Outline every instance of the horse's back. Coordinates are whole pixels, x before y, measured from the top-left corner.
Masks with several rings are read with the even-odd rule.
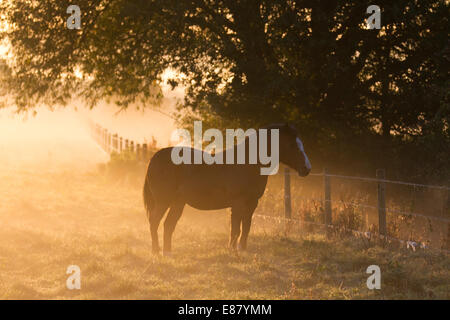
[[[258,199],[264,191],[266,178],[259,175],[259,170],[255,167],[243,165],[201,164],[174,164],[171,158],[173,147],[160,149],[152,158],[149,165],[147,173],[151,191],[154,197],[170,202],[177,201],[186,203],[196,208],[204,210],[210,210],[231,207],[233,203],[241,198],[254,198]],[[191,156],[196,152],[202,152],[197,150],[190,148]]]

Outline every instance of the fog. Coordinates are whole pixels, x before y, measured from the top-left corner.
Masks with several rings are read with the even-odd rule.
[[[17,114],[14,107],[0,109],[0,161],[2,170],[21,167],[27,168],[41,166],[40,170],[54,170],[66,168],[91,169],[95,164],[107,161],[110,157],[96,145],[90,135],[88,123],[94,121],[111,132],[139,143],[150,141],[155,138],[159,147],[163,147],[169,144],[171,133],[175,128],[174,120],[170,117],[180,93],[174,92],[164,98],[159,109],[152,107],[138,110],[135,106],[131,106],[127,109],[120,111],[117,106],[103,102],[91,110],[85,107],[82,102],[75,102],[64,108],[59,108],[53,111],[45,108],[41,108],[25,113]]]
[[[13,108],[0,110],[0,299],[184,299],[311,298],[373,298],[372,293],[360,285],[362,272],[355,272],[355,268],[343,267],[344,272],[330,272],[332,278],[317,276],[317,265],[358,266],[361,262],[376,259],[386,266],[397,258],[414,283],[426,281],[424,286],[433,287],[436,297],[444,297],[446,288],[435,285],[448,279],[448,260],[431,255],[436,277],[424,280],[424,271],[429,272],[429,265],[417,266],[413,255],[406,255],[407,251],[372,246],[361,252],[361,246],[369,246],[364,240],[328,240],[311,228],[322,218],[322,177],[299,178],[292,175],[293,217],[313,224],[292,225],[261,219],[263,215],[283,217],[283,175],[271,177],[264,197],[260,199],[250,237],[250,253],[240,255],[230,254],[226,248],[229,229],[229,213],[225,210],[218,212],[196,211],[186,207],[174,234],[174,259],[152,256],[149,227],[142,200],[143,170],[135,180],[126,175],[111,178],[104,169],[110,157],[91,139],[88,123],[91,119],[111,131],[139,143],[154,136],[160,147],[167,145],[170,133],[175,127],[171,118],[150,109],[143,111],[132,108],[117,114],[117,108],[105,103],[91,111],[76,103],[66,108],[54,110],[38,109],[36,116],[15,114]],[[366,201],[376,201],[375,188],[337,183],[333,183],[333,210],[340,215],[333,218],[338,223],[347,217],[367,217],[367,223],[376,223],[378,216],[364,208],[357,210],[344,204],[364,195]],[[72,265],[79,266],[82,274],[82,290],[68,290],[66,269]],[[447,230],[433,224],[433,237],[440,238]],[[343,275],[348,280],[349,288],[340,286]],[[430,231],[426,231],[423,239],[431,239]],[[293,291],[293,279],[301,279]],[[168,99],[166,109],[174,108]],[[398,288],[391,284],[391,292]]]

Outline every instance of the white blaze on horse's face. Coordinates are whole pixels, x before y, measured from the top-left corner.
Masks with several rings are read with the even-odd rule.
[[[305,160],[305,164],[304,162],[305,167],[309,172],[311,169],[311,165],[309,160],[304,150],[303,144],[299,137],[296,138],[297,145],[300,151],[303,155]]]

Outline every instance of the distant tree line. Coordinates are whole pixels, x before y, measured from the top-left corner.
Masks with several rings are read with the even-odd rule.
[[[181,85],[186,87],[185,101],[179,106],[179,121],[188,127],[194,119],[201,119],[210,127],[253,127],[271,122],[287,121],[298,127],[314,167],[328,166],[335,171],[358,174],[372,173],[375,167],[386,167],[388,176],[448,184],[450,173],[449,45],[448,32],[449,6],[446,0],[376,1],[381,10],[381,29],[369,30],[365,26],[366,10],[373,1],[357,0],[266,0],[110,0],[80,0],[76,3],[81,9],[81,30],[71,30],[66,27],[68,1],[43,1],[7,0],[0,3],[3,30],[0,34],[0,41],[8,40],[14,58],[0,63],[2,92],[20,108],[26,110],[38,104],[54,105],[67,103],[75,95],[82,96],[91,107],[102,99],[110,99],[125,108],[131,103],[146,105],[161,98],[160,82],[162,73],[169,68],[177,72],[168,82],[174,87]]]

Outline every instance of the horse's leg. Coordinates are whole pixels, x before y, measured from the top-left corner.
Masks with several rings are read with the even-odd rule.
[[[166,211],[169,206],[165,204],[156,203],[154,207],[149,213],[149,218],[150,228],[152,240],[152,251],[154,254],[158,254],[160,249],[159,244],[158,233],[158,229],[160,222]]]
[[[234,204],[231,209],[231,228],[229,245],[230,249],[236,249],[237,245],[237,241],[241,232],[241,222],[244,217],[248,215],[253,213],[255,206],[249,205],[248,201],[239,201]]]
[[[231,222],[231,227],[229,245],[230,249],[236,249],[237,241],[238,238],[240,233],[240,228],[241,220],[242,210],[235,207],[232,207]]]
[[[239,241],[239,246],[241,250],[246,250],[247,248],[247,241],[249,233],[252,220],[253,213],[257,206],[257,201],[253,206],[249,206],[247,211],[243,214],[242,219],[242,230],[241,235]]]
[[[169,212],[165,220],[164,225],[164,244],[163,251],[164,255],[170,254],[171,250],[172,235],[174,231],[176,225],[178,221],[182,214],[185,203],[175,203],[171,205]]]

